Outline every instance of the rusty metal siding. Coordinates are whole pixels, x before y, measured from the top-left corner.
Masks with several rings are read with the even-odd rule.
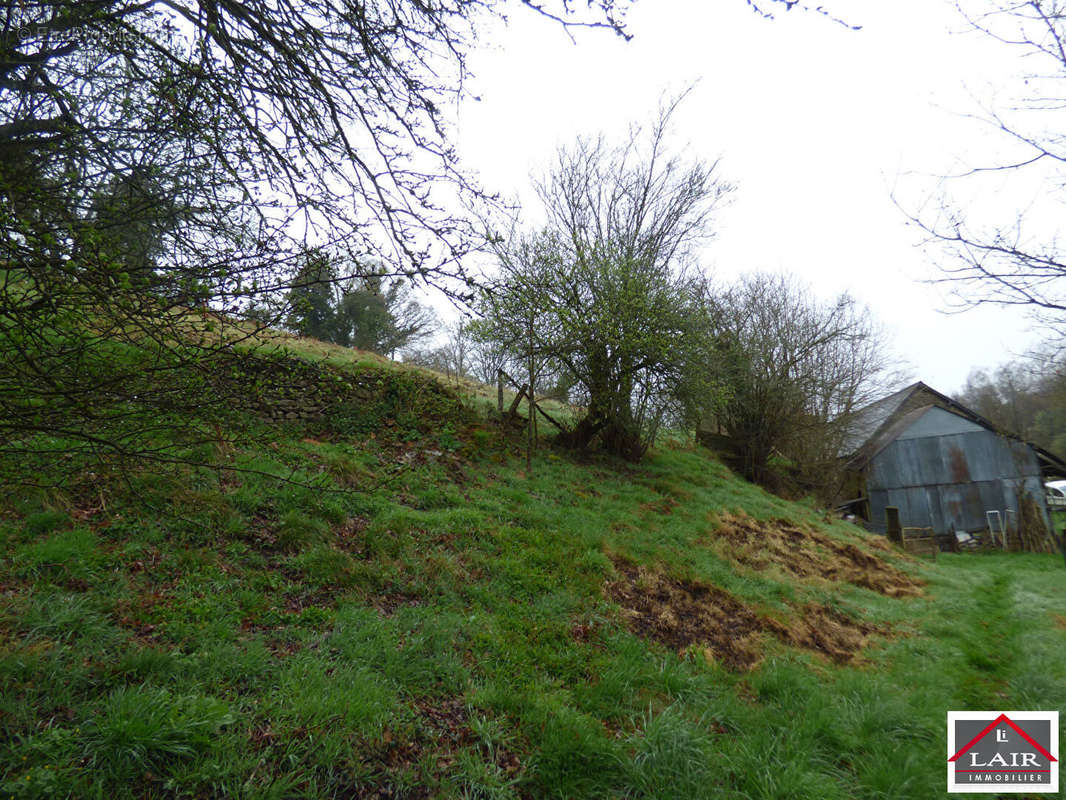
[[[1038,462],[1032,448],[1019,441],[1008,439],[986,429],[959,432],[961,426],[948,418],[955,416],[938,409],[943,416],[927,414],[920,419],[920,436],[900,436],[871,459],[867,475],[867,491],[870,502],[871,522],[875,529],[884,531],[884,508],[889,505],[898,506],[903,526],[932,527],[939,533],[955,530],[977,530],[985,528],[985,510],[1018,509],[1018,487],[1034,495],[1040,505],[1045,506]]]

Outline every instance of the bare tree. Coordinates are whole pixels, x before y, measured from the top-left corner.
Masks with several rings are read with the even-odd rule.
[[[725,387],[710,406],[703,425],[721,435],[717,442],[747,479],[777,487],[783,478],[790,478],[797,488],[830,495],[835,491],[836,465],[849,414],[871,400],[882,389],[889,365],[881,332],[866,309],[844,293],[830,303],[820,303],[805,286],[786,276],[756,273],[713,297],[717,352],[710,366]]]
[[[650,128],[633,127],[623,144],[613,147],[603,138],[579,140],[574,146],[560,150],[555,166],[537,187],[549,221],[542,231],[512,238],[499,247],[500,275],[484,296],[482,306],[495,337],[519,362],[532,358],[546,371],[574,379],[578,403],[587,410],[566,439],[582,449],[598,438],[609,451],[635,460],[643,455],[667,414],[693,399],[695,374],[706,341],[697,279],[688,271],[696,246],[711,238],[713,216],[733,188],[719,176],[717,163],[689,162],[668,150],[668,126],[679,99],[663,107]]]
[[[517,378],[519,371],[517,362],[504,345],[495,339],[490,326],[486,325],[484,320],[473,319],[467,324],[470,337],[472,372],[473,377],[485,384],[496,385],[499,371],[503,370],[513,378]]]
[[[470,329],[470,321],[464,318],[460,318],[444,326],[444,340],[436,346],[426,349],[412,349],[404,352],[404,361],[424,366],[442,373],[452,380],[468,377],[472,367],[473,341]]]
[[[446,327],[446,339],[443,347],[451,373],[455,378],[466,377],[471,366],[471,338],[468,319],[459,318]]]
[[[927,236],[943,275],[940,281],[952,288],[954,297],[965,307],[986,304],[1025,306],[1056,321],[1066,309],[1066,255],[1060,243],[1058,221],[1061,217],[1062,188],[1066,183],[1066,140],[1062,135],[1062,112],[1066,105],[1066,3],[1061,0],[957,0],[956,6],[972,29],[1017,50],[1023,68],[1010,99],[980,110],[973,116],[991,132],[1003,154],[991,162],[970,165],[943,180],[937,198],[924,210],[907,214]],[[992,220],[978,210],[972,199],[987,193],[1002,194],[1005,187],[1025,185],[1027,193],[1038,198],[1017,204],[1024,210],[1007,212]]]

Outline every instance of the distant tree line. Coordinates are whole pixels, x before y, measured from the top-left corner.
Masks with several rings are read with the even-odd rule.
[[[1025,358],[1001,365],[991,371],[978,369],[971,372],[962,391],[957,395],[960,402],[1004,429],[1060,455],[1066,452],[1066,364],[1062,361],[1060,353],[1038,351]]]

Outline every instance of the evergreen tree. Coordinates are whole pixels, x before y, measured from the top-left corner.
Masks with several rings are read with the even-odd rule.
[[[288,295],[290,311],[289,326],[301,335],[325,341],[336,342],[336,268],[326,253],[318,249],[308,250],[302,266],[295,277]]]

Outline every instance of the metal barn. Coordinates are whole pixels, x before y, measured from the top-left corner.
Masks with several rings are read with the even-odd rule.
[[[1043,484],[1045,477],[1066,474],[1066,464],[1061,459],[998,428],[970,410],[919,382],[856,413],[844,451],[853,499],[846,504],[867,520],[870,529],[885,533],[887,506],[898,507],[902,527],[932,528],[936,534],[982,531],[988,526],[986,511],[999,511],[1007,525],[1017,521],[1024,495],[1030,494],[1046,524],[1050,525]]]

